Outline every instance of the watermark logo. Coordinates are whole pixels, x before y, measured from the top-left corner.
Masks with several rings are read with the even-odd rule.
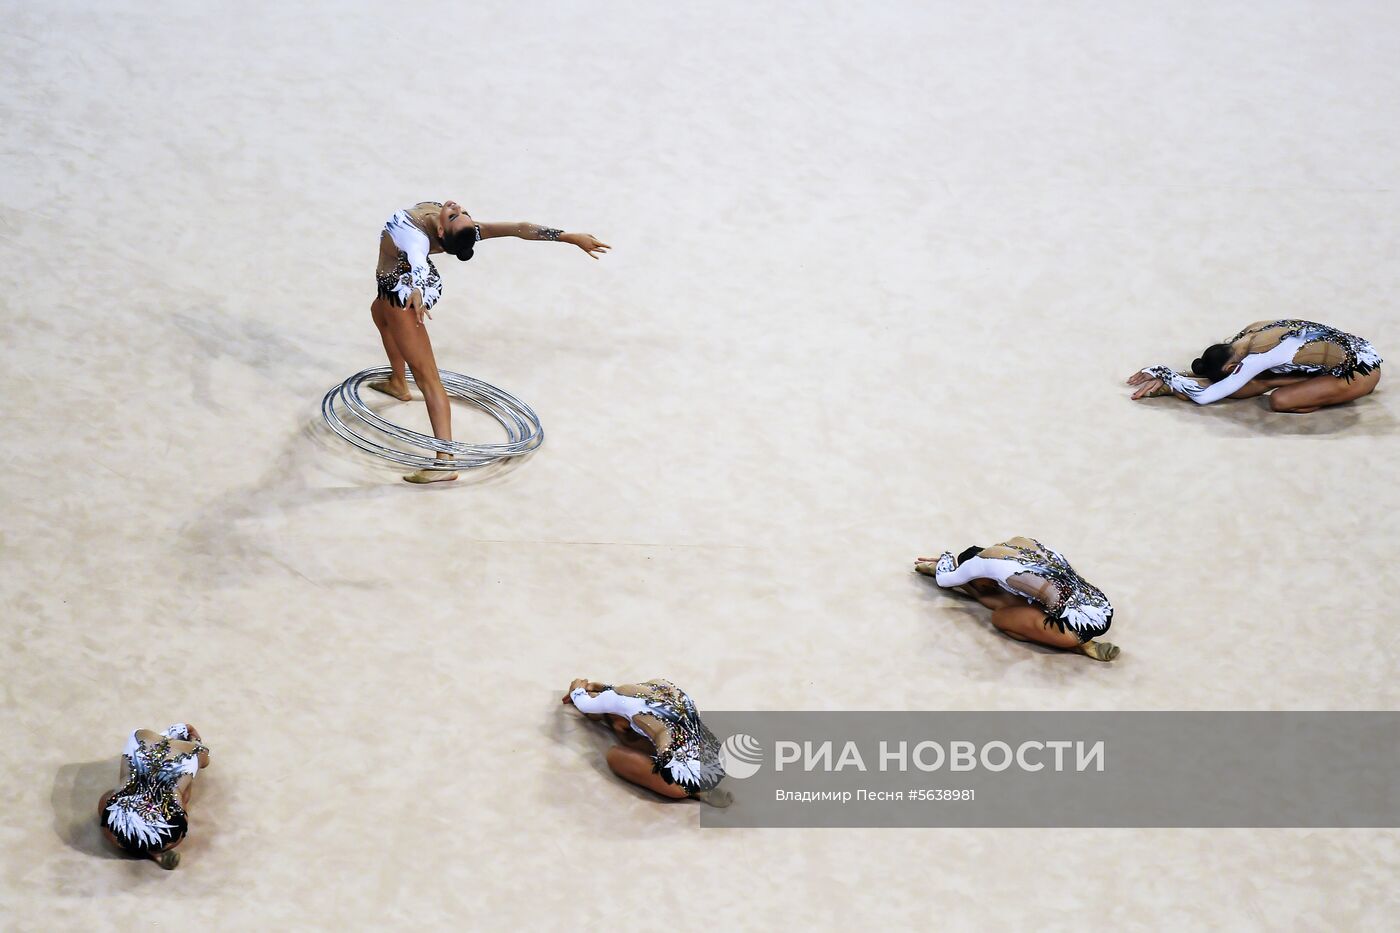
[[[759,741],[752,736],[745,733],[736,733],[729,736],[723,743],[720,754],[720,759],[727,777],[738,779],[749,778],[760,770],[763,759],[763,751]]]
[[[735,805],[700,808],[701,825],[719,827],[915,827],[1191,827],[1400,828],[1400,710],[1386,712],[874,711],[707,711],[706,717]]]

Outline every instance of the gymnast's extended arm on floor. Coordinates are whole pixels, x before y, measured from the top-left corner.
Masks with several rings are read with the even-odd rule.
[[[1202,405],[1209,404],[1227,397],[1250,397],[1268,390],[1250,386],[1257,376],[1278,366],[1290,363],[1303,344],[1301,339],[1291,338],[1281,342],[1277,347],[1267,352],[1250,354],[1240,361],[1226,377],[1216,382],[1203,385],[1197,380],[1176,372],[1165,366],[1148,367],[1129,377],[1128,384],[1141,387],[1132,395],[1134,400],[1170,393]]]

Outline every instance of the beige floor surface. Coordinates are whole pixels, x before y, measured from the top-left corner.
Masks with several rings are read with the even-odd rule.
[[[1201,346],[1261,317],[1312,317],[1361,333],[1400,359],[1400,6],[1388,2],[601,4],[4,3],[0,48],[0,305],[3,309],[3,712],[0,912],[8,929],[389,929],[1382,928],[1396,921],[1396,831],[700,831],[695,806],[658,804],[606,776],[599,738],[557,704],[571,677],[676,679],[710,709],[1394,709],[1397,704],[1397,391],[1391,382],[1357,405],[1293,419],[1241,404],[1130,403],[1120,382],[1142,364],[1188,361]],[[527,463],[449,488],[417,489],[328,434],[316,410],[325,388],[380,358],[368,311],[377,229],[391,211],[419,199],[452,197],[486,219],[523,219],[594,232],[616,247],[602,263],[554,243],[487,242],[471,264],[442,261],[446,292],[430,329],[442,364],[514,390],[541,412],[549,439]],[[1021,533],[1058,545],[1115,601],[1114,666],[1023,648],[908,571],[913,556]],[[214,751],[179,872],[111,857],[91,824],[126,731],[183,718],[199,725]],[[489,439],[490,427],[460,411],[459,436]],[[425,426],[416,404],[393,416]]]

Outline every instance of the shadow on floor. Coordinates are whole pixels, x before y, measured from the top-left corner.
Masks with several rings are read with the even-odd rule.
[[[266,514],[288,514],[337,502],[387,499],[393,496],[451,495],[453,489],[504,482],[531,454],[460,472],[458,480],[424,487],[403,482],[401,476],[412,469],[395,465],[355,448],[331,431],[318,415],[307,420],[260,476],[205,506],[180,528],[178,547],[187,577],[198,577],[205,586],[244,585],[249,574],[276,568],[296,576],[303,574],[279,559],[263,540],[254,520]],[[332,585],[361,588],[374,586],[362,578],[309,581],[319,586]],[[368,476],[364,469],[366,463],[388,468]],[[343,485],[325,486],[326,475],[333,477]]]
[[[1381,436],[1396,433],[1396,420],[1373,394],[1356,401],[1306,414],[1280,414],[1270,409],[1267,395],[1245,400],[1227,400],[1203,406],[1175,399],[1152,400],[1151,409],[1168,413],[1170,417],[1195,420],[1214,433],[1227,436],[1327,436],[1344,434],[1370,436]]]
[[[118,774],[118,764],[112,758],[98,761],[64,764],[55,773],[51,797],[54,831],[67,846],[86,855],[104,858],[126,860],[125,856],[109,845],[100,832],[97,811],[98,803],[102,795],[116,786]]]
[[[295,339],[296,335],[268,327],[251,318],[227,311],[222,300],[209,295],[198,305],[167,315],[166,319],[180,338],[188,342],[193,350],[178,357],[187,373],[194,401],[213,413],[227,410],[211,378],[213,360],[224,360],[257,372],[266,377],[285,377],[287,373],[320,371],[332,361],[308,353],[304,347],[321,347],[315,341]]]

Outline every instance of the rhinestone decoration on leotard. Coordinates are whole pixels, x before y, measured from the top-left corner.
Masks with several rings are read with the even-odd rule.
[[[1068,627],[1082,636],[1087,634],[1091,637],[1107,630],[1111,621],[1113,609],[1103,592],[1080,576],[1063,555],[1034,539],[1030,539],[1036,546],[1037,550],[1010,543],[1001,545],[1014,553],[1007,558],[1025,566],[1027,571],[1045,579],[1055,588],[1057,598],[1051,602],[1035,600],[1045,606],[1049,618],[1063,631]]]
[[[1349,380],[1356,375],[1365,375],[1384,362],[1369,341],[1331,326],[1301,319],[1282,319],[1263,326],[1244,328],[1227,342],[1233,344],[1251,333],[1282,328],[1285,332],[1280,339],[1300,338],[1305,346],[1316,342],[1328,342],[1341,349],[1346,356],[1343,362],[1329,369],[1295,366],[1277,367],[1283,371],[1305,371],[1310,370]]]
[[[201,743],[190,751],[172,752],[171,740],[189,734],[181,723],[167,729],[162,739],[151,745],[137,736],[133,736],[134,748],[124,755],[130,774],[125,785],[113,794],[106,809],[105,822],[122,842],[158,849],[163,843],[173,842],[176,825],[171,820],[186,814],[177,793],[179,779],[198,770],[198,755],[209,750]]]
[[[693,793],[714,788],[724,776],[720,755],[720,743],[701,720],[694,702],[685,692],[667,679],[653,679],[640,684],[646,691],[641,698],[647,705],[646,711],[663,723],[668,734],[667,748],[652,756],[653,770],[669,783],[675,783]]]

